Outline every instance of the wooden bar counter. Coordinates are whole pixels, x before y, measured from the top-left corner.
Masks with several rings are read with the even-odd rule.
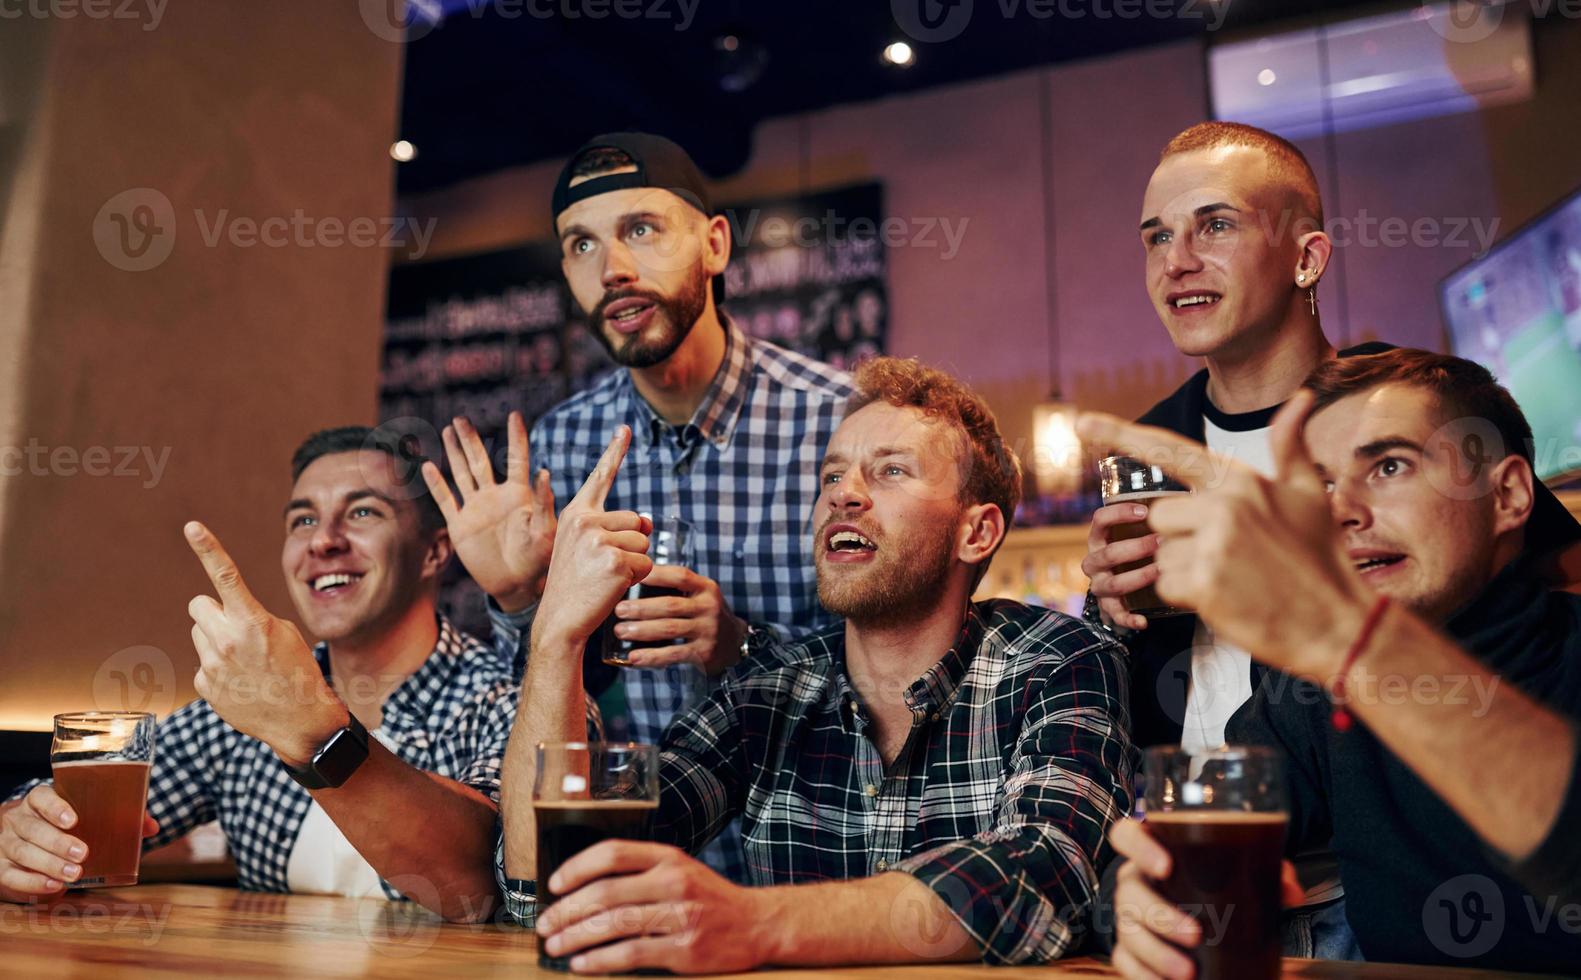
[[[0,975],[11,977],[149,978],[175,976],[230,977],[565,977],[538,967],[536,942],[530,931],[510,926],[447,924],[412,904],[315,896],[265,894],[194,885],[147,885],[128,888],[73,892],[58,901],[34,906],[0,905]],[[930,966],[771,971],[781,978],[847,977],[853,980],[953,980],[1116,976],[1101,959],[1077,958],[1037,967]],[[1381,978],[1471,980],[1501,975],[1483,971],[1287,959],[1284,976],[1328,980]]]

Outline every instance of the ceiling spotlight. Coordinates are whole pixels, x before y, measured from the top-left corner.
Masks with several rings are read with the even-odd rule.
[[[403,139],[397,141],[390,146],[390,156],[398,162],[404,163],[412,161],[417,155],[416,147],[409,141]]]
[[[760,80],[769,62],[768,48],[749,34],[740,30],[728,30],[712,39],[714,76],[717,84],[722,90],[731,93],[740,93],[750,88]]]
[[[902,40],[890,44],[883,50],[883,58],[886,63],[900,67],[909,67],[914,63],[915,55],[911,46]]]
[[[1258,73],[1257,78],[1259,85],[1266,87],[1274,84],[1277,78],[1276,74],[1271,68],[1265,68]]]

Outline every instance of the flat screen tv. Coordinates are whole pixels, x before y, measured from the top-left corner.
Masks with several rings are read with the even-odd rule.
[[[1581,191],[1580,187],[1545,212],[1506,237],[1484,254],[1441,280],[1438,297],[1453,353],[1486,365],[1513,394],[1533,427],[1535,475],[1553,485],[1581,474]]]

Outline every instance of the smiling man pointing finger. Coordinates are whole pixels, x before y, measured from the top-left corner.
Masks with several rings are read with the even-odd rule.
[[[281,569],[302,624],[322,641],[311,648],[293,623],[275,616],[258,602],[218,538],[200,523],[187,524],[185,535],[215,590],[188,604],[200,669],[194,682],[200,697],[161,721],[149,788],[150,847],[175,839],[217,818],[245,889],[411,898],[452,919],[477,919],[490,914],[496,892],[490,871],[500,767],[519,691],[511,679],[512,637],[494,650],[456,630],[435,606],[435,592],[452,547],[440,511],[398,443],[367,427],[347,427],[319,432],[304,442],[292,460],[293,483],[284,512]],[[81,872],[71,823],[49,785],[36,785],[23,800],[5,805],[0,836],[0,899],[57,893]]]

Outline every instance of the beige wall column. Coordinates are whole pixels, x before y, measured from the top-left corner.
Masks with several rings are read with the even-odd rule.
[[[226,541],[254,590],[275,612],[290,615],[278,559],[291,450],[312,429],[373,421],[388,249],[379,244],[393,213],[393,174],[388,149],[396,128],[402,47],[369,29],[354,3],[149,2],[133,11],[115,3],[103,14],[4,22],[0,51],[0,366],[0,728],[45,729],[53,711],[114,706],[123,692],[163,713],[189,699],[195,666],[185,602],[208,585],[180,534],[184,520],[202,518]]]

